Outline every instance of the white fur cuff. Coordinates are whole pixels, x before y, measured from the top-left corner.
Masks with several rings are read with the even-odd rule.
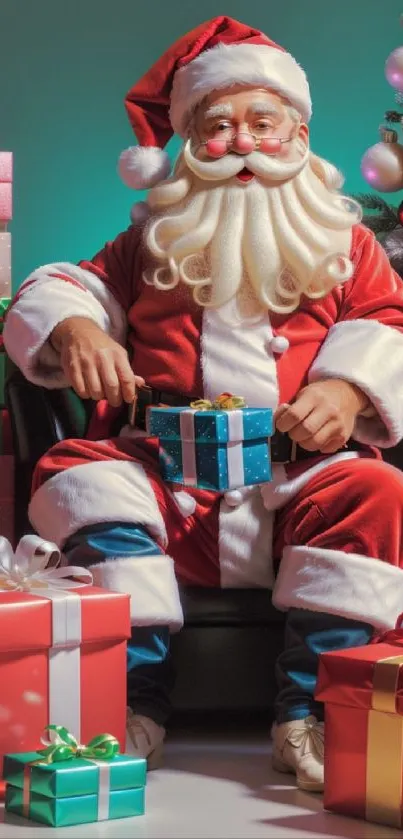
[[[376,411],[375,415],[371,417],[360,416],[357,420],[353,436],[360,442],[385,447],[393,446],[403,437],[403,335],[397,329],[374,320],[361,319],[337,323],[331,329],[310,371],[309,382],[332,378],[339,378],[356,385],[367,395]]]
[[[378,559],[339,551],[305,547],[287,547],[284,552],[273,594],[273,605],[280,610],[295,608],[327,613],[368,623],[380,630],[394,628],[398,616],[403,612],[403,570]]]
[[[95,585],[106,589],[129,594],[131,599],[130,603],[131,625],[136,626],[168,626],[172,632],[178,631],[183,624],[183,614],[174,569],[173,559],[165,555],[151,555],[139,557],[113,559],[90,567]]]
[[[124,461],[106,460],[85,463],[65,470],[44,482],[33,495],[29,508],[29,517],[36,531],[45,538],[63,547],[67,539],[81,528],[101,522],[120,521],[143,526],[164,547],[167,543],[167,535],[163,519],[154,493],[145,471],[139,463]]]
[[[41,267],[31,274],[21,287],[13,304],[8,313],[4,328],[4,340],[6,349],[10,357],[22,371],[28,380],[46,387],[66,387],[68,383],[60,364],[59,355],[53,348],[48,339],[54,328],[65,319],[78,316],[90,319],[117,341],[124,344],[126,333],[126,315],[119,303],[105,285],[95,274],[78,266],[68,263],[55,263]]]

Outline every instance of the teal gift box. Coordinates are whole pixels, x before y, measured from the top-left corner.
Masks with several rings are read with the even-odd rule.
[[[216,491],[225,491],[267,482],[272,479],[269,438],[273,433],[273,413],[271,409],[242,407],[237,409],[204,408],[162,407],[150,407],[147,422],[148,432],[159,439],[159,459],[162,476],[164,481]],[[200,400],[198,404],[204,404],[204,400]]]
[[[40,752],[8,754],[4,760],[4,777],[6,785],[5,810],[52,827],[59,827],[143,815],[145,810],[146,760],[118,754],[109,759],[98,760],[75,756],[71,759],[55,760],[48,762]]]

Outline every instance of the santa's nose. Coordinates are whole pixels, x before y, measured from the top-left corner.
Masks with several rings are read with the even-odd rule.
[[[239,154],[248,154],[252,152],[255,146],[255,142],[254,138],[249,134],[245,132],[238,132],[234,137],[232,143],[231,150]]]

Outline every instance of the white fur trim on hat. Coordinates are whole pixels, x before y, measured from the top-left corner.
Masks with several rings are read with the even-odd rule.
[[[187,65],[176,72],[174,79],[171,100],[170,117],[172,126],[175,132],[183,137],[186,131],[188,120],[195,107],[211,92],[235,84],[266,88],[279,94],[289,101],[298,111],[304,121],[308,122],[312,112],[312,106],[308,82],[304,71],[290,54],[271,46],[247,44],[236,44],[230,45],[220,44],[215,47],[202,53]]]
[[[145,189],[149,189],[169,176],[171,168],[171,164],[168,154],[164,150],[157,147],[152,147],[134,146],[123,151],[119,158],[118,167],[119,174],[124,183],[131,188],[140,190]]]

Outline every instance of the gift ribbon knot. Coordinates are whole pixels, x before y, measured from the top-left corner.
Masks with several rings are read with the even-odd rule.
[[[211,401],[207,399],[199,399],[191,402],[190,407],[198,411],[209,410],[222,410],[227,411],[234,410],[246,407],[246,403],[244,397],[236,396],[226,392],[217,396],[215,400]]]
[[[374,636],[372,643],[389,643],[393,645],[399,646],[403,646],[403,613],[398,616],[396,622],[395,627],[380,633]]]
[[[107,734],[100,734],[91,739],[87,745],[79,744],[75,737],[65,727],[58,725],[49,725],[44,729],[50,734],[49,738],[42,737],[41,741],[45,748],[37,751],[45,758],[45,763],[51,763],[81,758],[85,758],[91,760],[109,760],[115,757],[120,751],[120,746],[118,741],[113,735]]]
[[[84,568],[68,565],[60,567],[62,556],[60,551],[56,544],[42,539],[34,535],[27,535],[21,539],[14,553],[10,542],[4,537],[0,537],[0,591],[35,591],[47,589],[54,589],[65,590],[92,584],[93,578],[91,572]],[[74,580],[68,578],[72,577],[79,578]]]

